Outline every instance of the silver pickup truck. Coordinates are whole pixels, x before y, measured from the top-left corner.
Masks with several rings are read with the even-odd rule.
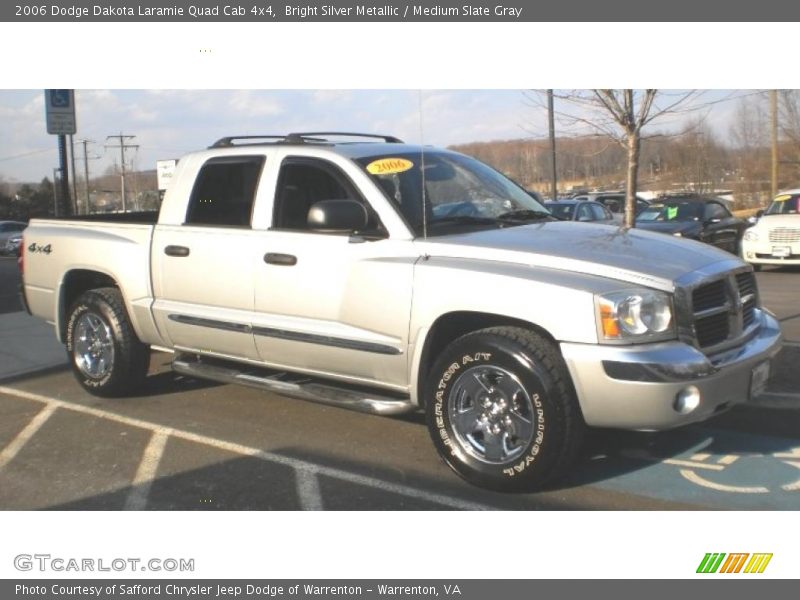
[[[81,386],[98,395],[132,395],[147,373],[150,348],[174,351],[173,369],[186,375],[254,386],[288,395],[386,415],[424,409],[434,446],[455,472],[477,485],[500,490],[532,490],[563,474],[578,452],[586,426],[656,431],[702,420],[749,399],[763,389],[781,340],[778,323],[761,305],[752,268],[731,254],[684,239],[608,226],[554,221],[540,204],[508,178],[472,158],[446,150],[408,145],[392,137],[314,133],[221,139],[208,149],[182,157],[158,215],[126,214],[31,222],[23,243],[24,297],[30,312],[53,323]]]

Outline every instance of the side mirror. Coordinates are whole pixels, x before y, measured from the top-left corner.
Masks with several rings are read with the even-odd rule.
[[[307,221],[309,229],[329,233],[349,233],[365,229],[368,223],[369,216],[365,207],[357,201],[348,199],[336,199],[319,201],[312,205],[308,212]]]
[[[755,217],[757,218],[755,219],[759,219],[765,214],[765,210],[763,209],[759,209],[756,213]]]

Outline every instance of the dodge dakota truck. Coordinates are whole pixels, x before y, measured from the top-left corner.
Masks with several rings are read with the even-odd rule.
[[[385,415],[424,410],[433,445],[451,468],[473,484],[504,491],[536,489],[569,470],[587,427],[660,430],[700,421],[753,397],[763,389],[781,340],[778,322],[761,304],[752,268],[737,257],[701,243],[633,229],[557,221],[521,187],[483,163],[452,151],[406,144],[391,136],[306,133],[274,136],[223,138],[207,149],[182,157],[158,214],[95,215],[64,220],[34,220],[23,235],[23,297],[31,313],[53,323],[79,383],[94,395],[133,395],[147,374],[151,348],[173,352],[172,369],[187,376],[249,385],[291,396]]]

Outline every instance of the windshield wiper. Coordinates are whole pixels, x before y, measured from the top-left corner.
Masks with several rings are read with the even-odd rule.
[[[493,225],[498,223],[499,219],[494,218],[466,215],[455,215],[451,216],[445,216],[432,219],[429,223],[430,225],[449,224],[488,224]]]
[[[554,217],[551,213],[543,211],[527,209],[517,209],[500,214],[497,218],[498,220],[517,221],[530,221],[541,220]]]

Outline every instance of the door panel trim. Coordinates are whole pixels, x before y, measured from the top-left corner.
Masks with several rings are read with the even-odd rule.
[[[252,328],[250,325],[216,320],[177,314],[169,314],[168,317],[171,320],[179,323],[236,332],[252,334]]]
[[[324,335],[319,335],[274,328],[259,326],[254,327],[250,325],[177,314],[169,314],[168,318],[173,321],[184,324],[269,337],[286,340],[302,342],[348,349],[387,355],[397,355],[402,354],[402,350],[392,346],[371,342],[347,339]]]
[[[258,326],[253,328],[253,333],[258,336],[263,336],[292,341],[296,341],[363,351],[373,353],[389,355],[397,355],[402,354],[402,350],[395,347],[377,343],[339,338],[330,336],[326,336]]]

